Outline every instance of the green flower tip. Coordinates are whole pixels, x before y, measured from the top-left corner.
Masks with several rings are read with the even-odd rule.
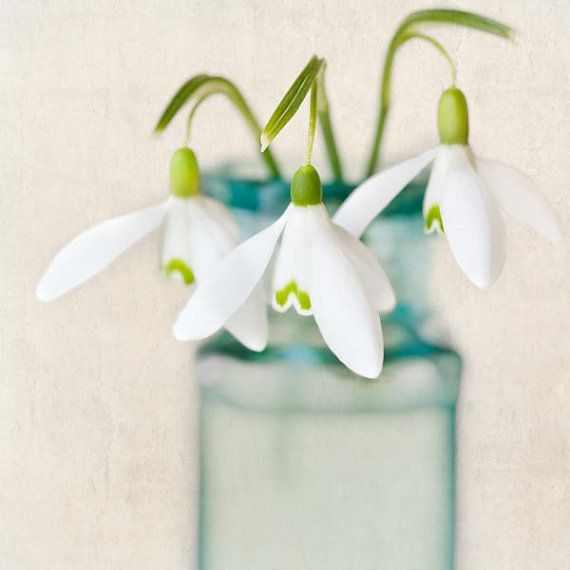
[[[462,145],[468,144],[469,128],[468,108],[465,96],[457,87],[452,87],[443,92],[439,100],[438,113],[438,130],[441,144],[453,145],[455,144]]]
[[[317,205],[322,203],[322,187],[319,175],[315,168],[311,165],[306,165],[301,167],[296,171],[291,184],[290,194],[292,203],[298,206],[302,206]]]
[[[195,153],[190,149],[186,147],[177,150],[172,156],[170,163],[170,183],[171,193],[175,196],[181,198],[188,198],[200,194],[200,175]]]

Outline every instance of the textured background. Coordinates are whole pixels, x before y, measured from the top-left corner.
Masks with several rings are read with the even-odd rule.
[[[195,387],[189,376],[189,348],[170,339],[170,326],[186,295],[176,286],[166,285],[157,272],[158,239],[147,239],[104,274],[54,304],[42,305],[33,298],[36,281],[57,248],[92,223],[157,202],[164,198],[168,156],[183,137],[180,121],[159,140],[149,135],[154,122],[172,91],[188,76],[203,71],[230,75],[244,89],[262,119],[266,119],[286,87],[313,51],[329,59],[328,82],[342,151],[350,160],[350,175],[358,176],[370,140],[377,92],[379,66],[389,35],[406,12],[434,3],[405,0],[201,2],[29,1],[4,0],[0,7],[0,164],[2,241],[0,403],[0,569],[186,569],[196,553],[192,540],[196,511]],[[468,363],[461,397],[458,568],[472,570],[564,568],[570,556],[570,451],[569,322],[570,276],[567,238],[555,247],[512,221],[507,263],[500,281],[486,293],[468,285],[440,242],[434,296]],[[476,10],[509,22],[520,31],[514,44],[461,29],[438,34],[459,62],[459,83],[471,102],[472,146],[482,154],[519,166],[537,181],[558,212],[567,236],[570,164],[570,6],[566,0],[484,1],[457,1],[454,6]],[[409,44],[399,57],[394,85],[396,100],[386,136],[386,164],[435,142],[434,104],[447,82],[447,69],[431,50]],[[255,150],[248,133],[224,101],[210,103],[197,118],[194,144],[205,166]],[[306,122],[299,117],[276,142],[276,150],[296,161],[301,155]]]

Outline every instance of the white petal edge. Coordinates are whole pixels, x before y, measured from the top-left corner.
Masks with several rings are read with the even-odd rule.
[[[391,311],[395,308],[397,301],[395,292],[388,277],[375,257],[365,244],[355,238],[343,228],[339,226],[335,226],[335,232],[345,248],[345,254],[351,262],[359,277],[374,308],[382,312],[387,312]]]
[[[170,206],[167,213],[162,246],[162,265],[165,270],[169,263],[174,259],[182,260],[189,268],[193,270],[189,244],[189,229],[190,221],[188,213],[188,199],[170,197]],[[183,281],[182,275],[176,271],[166,275],[171,279],[179,281]]]
[[[241,343],[250,350],[257,352],[264,350],[267,344],[268,333],[267,309],[264,300],[262,287],[258,285],[244,303],[225,324],[224,327]]]
[[[290,293],[284,306],[277,304],[276,293],[288,285],[291,281],[295,281],[299,289],[310,295],[311,283],[311,266],[309,230],[308,224],[310,224],[309,218],[313,215],[328,215],[323,204],[318,205],[300,206],[291,205],[289,217],[282,238],[280,247],[275,259],[271,284],[271,303],[274,310],[284,314],[292,305],[298,314],[305,316],[312,315],[312,308],[303,309],[296,294]]]
[[[444,187],[441,205],[441,211],[445,235],[451,250],[459,266],[470,280],[479,288],[487,288],[495,282],[503,268],[506,251],[506,239],[504,222],[497,205],[472,166],[466,152],[455,156],[453,162],[450,166]]]
[[[323,224],[313,227],[311,233],[313,272],[312,295],[312,303],[315,321],[326,343],[330,349],[344,365],[358,375],[369,378],[377,378],[381,372],[383,361],[383,338],[378,313],[372,306],[365,290],[356,272],[343,252],[343,247],[338,245],[332,225]]]
[[[192,200],[198,201],[202,204],[208,212],[220,225],[224,227],[228,234],[238,243],[240,239],[240,232],[236,221],[233,215],[225,205],[217,200],[206,196],[200,196]]]
[[[333,216],[333,221],[348,231],[354,236],[358,238],[362,235],[368,226],[379,214],[415,176],[419,174],[435,157],[438,148],[434,148],[416,157],[409,159],[371,177],[355,188]]]
[[[555,215],[546,197],[539,191],[534,183],[527,177],[514,168],[498,162],[477,158],[475,162],[477,172],[499,205],[503,210],[523,223],[533,228],[550,240],[555,241],[561,239],[561,230]]]
[[[268,265],[287,220],[288,210],[274,223],[245,241],[229,253],[198,285],[194,293],[178,317],[173,328],[173,334],[179,340],[199,340],[211,335],[222,327],[246,301],[262,277]]]
[[[423,204],[423,212],[424,218],[434,204],[440,204],[442,197],[443,189],[449,166],[453,160],[453,156],[457,153],[465,153],[465,146],[461,145],[445,145],[441,144],[437,149],[426,188]]]
[[[36,291],[37,297],[43,301],[50,301],[60,296],[84,282],[104,269],[131,246],[157,228],[163,220],[168,210],[169,201],[161,204],[108,220],[85,231],[58,252],[38,284]]]

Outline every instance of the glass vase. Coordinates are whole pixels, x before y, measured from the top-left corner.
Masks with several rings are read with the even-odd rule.
[[[200,346],[195,372],[200,385],[200,485],[199,570],[450,570],[454,563],[454,467],[455,411],[461,368],[459,356],[440,342],[428,340],[426,331],[435,329],[427,295],[429,242],[423,235],[421,211],[424,183],[411,184],[369,229],[363,239],[382,262],[399,296],[396,311],[382,318],[385,341],[385,365],[379,380],[365,380],[347,371],[325,347],[312,318],[290,312],[285,315],[270,314],[270,342],[264,353],[249,352],[225,332]],[[284,181],[258,181],[219,175],[206,178],[206,192],[229,204],[247,236],[271,223],[289,202],[289,184]],[[326,203],[332,213],[350,189],[338,183],[324,186]]]

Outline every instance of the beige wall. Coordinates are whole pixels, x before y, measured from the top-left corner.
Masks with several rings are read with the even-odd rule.
[[[149,136],[154,122],[171,92],[187,77],[202,70],[229,75],[241,85],[264,120],[292,78],[313,51],[329,59],[328,82],[342,151],[350,160],[350,175],[358,176],[370,140],[380,58],[392,30],[407,11],[435,3],[388,0],[319,1],[87,2],[5,0],[0,8],[0,166],[2,238],[0,420],[0,569],[186,569],[196,553],[192,538],[196,511],[195,388],[189,376],[189,350],[169,337],[170,326],[185,297],[179,287],[166,285],[157,272],[157,239],[148,239],[100,277],[57,302],[44,306],[33,298],[36,281],[57,248],[89,224],[163,199],[168,156],[183,137],[180,121],[160,139]],[[570,277],[567,238],[555,247],[514,222],[509,224],[509,252],[504,274],[494,288],[482,293],[465,282],[442,244],[438,252],[435,291],[444,318],[467,360],[461,401],[459,568],[473,570],[566,568],[570,554],[570,459],[569,312]],[[517,165],[535,178],[555,206],[568,236],[570,161],[570,6],[566,0],[459,1],[454,4],[505,20],[520,31],[514,44],[462,30],[438,34],[459,61],[459,84],[471,99],[472,145],[483,154]],[[394,85],[397,98],[386,136],[386,162],[422,149],[435,141],[435,100],[447,81],[446,68],[431,51],[410,44],[400,55]],[[223,102],[212,104],[197,117],[195,144],[204,165],[256,151],[241,123]],[[305,122],[298,118],[276,143],[276,150],[296,161],[301,156]]]

